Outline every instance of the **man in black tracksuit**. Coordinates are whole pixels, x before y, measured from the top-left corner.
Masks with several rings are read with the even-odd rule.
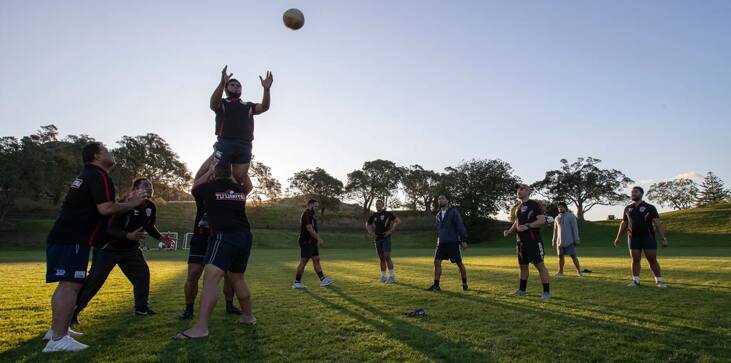
[[[114,216],[110,219],[107,233],[109,237],[105,243],[96,245],[94,249],[91,269],[78,296],[77,303],[72,320],[73,325],[78,323],[78,315],[82,311],[101,288],[114,267],[118,265],[133,286],[135,303],[135,315],[142,316],[156,314],[148,306],[148,300],[150,285],[150,271],[140,248],[139,242],[145,238],[145,232],[152,237],[169,245],[175,242],[169,237],[161,235],[156,226],[156,205],[149,199],[125,214]],[[141,191],[146,191],[148,196],[152,196],[154,191],[151,182],[143,177],[133,181],[132,192]]]

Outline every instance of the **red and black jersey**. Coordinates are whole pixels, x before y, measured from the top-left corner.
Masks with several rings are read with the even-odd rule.
[[[653,219],[659,219],[659,214],[655,206],[654,206],[643,201],[636,205],[634,203],[625,207],[623,215],[623,221],[628,223],[628,235],[630,238],[639,239],[654,238],[655,232],[653,224]]]
[[[317,244],[317,239],[313,238],[307,229],[307,225],[312,225],[315,232],[318,232],[317,220],[315,217],[315,211],[306,208],[301,217],[301,224],[299,240],[299,244]]]
[[[537,215],[545,215],[545,210],[542,204],[538,202],[530,199],[522,203],[515,209],[516,219],[518,221],[518,225],[523,225],[537,221]],[[535,242],[542,241],[540,234],[540,228],[530,228],[527,230],[522,232],[518,232],[518,237],[521,242]]]
[[[373,213],[370,217],[367,222],[369,225],[373,225],[374,227],[375,236],[376,240],[380,240],[384,238],[384,233],[389,230],[391,225],[396,218],[396,216],[392,212],[386,211]]]
[[[86,165],[80,175],[70,184],[69,189],[64,199],[58,216],[48,236],[47,243],[58,244],[78,244],[85,243],[91,245],[95,243],[103,243],[107,240],[106,231],[108,218],[98,212],[97,205],[107,202],[115,202],[115,190],[113,182],[105,170],[93,165]]]
[[[135,231],[141,228],[150,236],[158,240],[163,238],[156,226],[156,206],[152,201],[146,200],[140,205],[124,214],[118,215],[114,215],[110,217],[108,232],[109,238],[106,248],[123,250],[136,248],[140,245],[138,241],[130,240],[126,238],[127,233]]]
[[[241,232],[250,230],[250,225],[245,212],[246,200],[246,195],[244,187],[230,179],[217,179],[217,180],[201,185],[196,189],[204,203],[204,207],[208,222],[213,233],[226,232]]]
[[[253,116],[254,112],[255,104],[250,102],[245,102],[239,99],[222,99],[221,106],[221,110],[216,112],[216,135],[223,138],[233,139],[247,141],[253,141],[254,125],[254,120]]]

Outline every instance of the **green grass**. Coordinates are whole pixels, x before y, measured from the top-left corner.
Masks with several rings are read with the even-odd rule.
[[[552,282],[553,300],[544,303],[538,297],[541,288],[534,270],[528,284],[529,298],[508,297],[517,285],[516,257],[510,248],[472,248],[465,256],[473,291],[462,293],[455,268],[446,263],[440,294],[421,291],[431,283],[431,249],[404,249],[401,238],[395,238],[394,257],[399,285],[389,286],[375,282],[378,273],[377,260],[372,249],[323,249],[323,267],[337,282],[332,288],[320,288],[310,267],[305,275],[306,291],[294,291],[290,287],[298,252],[293,249],[266,249],[256,241],[247,275],[254,296],[254,311],[260,323],[255,327],[237,326],[235,318],[224,314],[221,305],[216,307],[208,339],[184,342],[170,340],[170,336],[192,324],[175,320],[183,305],[182,286],[186,269],[184,252],[147,252],[153,277],[151,304],[160,314],[143,319],[132,316],[132,289],[117,268],[82,317],[83,341],[91,345],[89,350],[75,354],[42,355],[40,336],[48,327],[50,316],[48,304],[54,285],[43,284],[45,267],[43,251],[7,251],[0,255],[0,361],[253,361],[387,361],[522,362],[529,361],[702,362],[731,361],[731,250],[720,248],[673,248],[662,250],[660,260],[669,289],[663,290],[650,286],[651,276],[645,264],[643,274],[644,286],[638,289],[627,288],[628,263],[625,249],[580,248],[583,265],[595,271],[583,281],[570,276]],[[429,312],[426,318],[408,318],[403,313],[421,307]],[[555,272],[555,256],[546,258],[550,270]],[[268,240],[257,230],[256,240]]]

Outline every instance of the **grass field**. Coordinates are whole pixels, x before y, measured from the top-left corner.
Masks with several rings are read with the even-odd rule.
[[[151,304],[160,314],[142,319],[132,316],[132,289],[117,268],[82,317],[82,330],[87,334],[81,341],[92,346],[86,351],[74,354],[43,355],[40,336],[48,327],[50,316],[48,305],[53,286],[44,284],[44,256],[42,251],[8,251],[0,255],[0,284],[5,291],[0,296],[0,361],[251,361],[444,361],[519,362],[532,361],[699,362],[731,361],[731,250],[718,247],[663,249],[660,259],[670,289],[653,288],[648,267],[643,263],[643,288],[633,289],[626,287],[628,272],[626,249],[580,248],[583,264],[595,272],[582,281],[572,276],[552,281],[553,299],[545,303],[539,299],[540,285],[534,270],[528,283],[529,297],[515,298],[508,295],[517,287],[517,266],[511,248],[474,248],[467,251],[466,260],[472,291],[461,292],[456,269],[446,265],[442,293],[421,291],[431,282],[431,249],[398,249],[394,250],[398,284],[390,286],[377,283],[378,271],[376,255],[371,249],[323,249],[324,271],[337,281],[333,287],[320,289],[310,268],[304,277],[309,289],[300,292],[290,288],[297,256],[296,249],[254,249],[247,274],[254,297],[254,311],[260,323],[255,327],[236,326],[236,318],[224,314],[220,303],[216,310],[208,339],[184,342],[170,340],[171,335],[191,324],[175,320],[183,305],[182,286],[186,268],[184,252],[147,252],[153,275]],[[427,318],[409,318],[403,313],[420,307],[427,309]],[[555,273],[555,256],[547,257],[549,269]]]

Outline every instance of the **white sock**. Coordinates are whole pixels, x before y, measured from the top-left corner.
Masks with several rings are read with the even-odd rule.
[[[662,281],[662,278],[660,277],[655,277],[656,284],[659,283],[663,282]]]
[[[386,271],[384,270],[385,271],[381,271],[381,277],[384,277],[385,279],[386,275]]]
[[[634,282],[639,284],[640,282],[640,276],[633,276],[632,279]]]
[[[395,275],[394,269],[389,269],[390,276],[392,277],[396,276]]]

